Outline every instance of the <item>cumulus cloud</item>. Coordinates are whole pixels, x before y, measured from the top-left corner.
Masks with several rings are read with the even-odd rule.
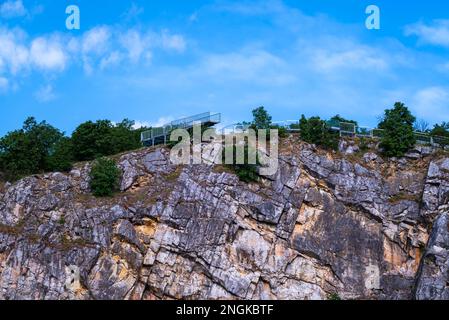
[[[406,26],[405,31],[405,35],[410,36],[416,36],[420,44],[434,45],[449,48],[449,20],[435,20],[430,23],[419,22],[411,25]]]
[[[24,37],[25,39],[25,34],[20,29],[16,29],[10,30],[0,27],[0,60],[4,70],[8,71],[14,75],[16,74],[24,68],[26,68],[28,63],[29,57],[29,51],[25,44]]]
[[[15,76],[25,75],[32,71],[49,72],[61,72],[75,64],[81,64],[86,74],[91,74],[96,70],[102,70],[120,66],[121,62],[126,61],[128,66],[150,61],[154,50],[175,51],[180,52],[185,49],[185,40],[181,35],[171,34],[166,29],[158,33],[151,30],[142,31],[134,29],[122,29],[118,27],[104,26],[97,26],[78,36],[72,36],[67,34],[55,33],[44,35],[34,38],[30,37],[24,30],[17,28],[0,27],[0,73]]]
[[[107,51],[111,34],[109,27],[103,26],[99,26],[101,27],[96,27],[88,31],[83,35],[82,40],[82,44],[81,49],[84,54],[93,53],[97,54],[101,54]]]
[[[134,63],[140,60],[141,57],[145,50],[147,50],[146,44],[147,42],[143,39],[141,34],[135,30],[130,30],[120,36],[119,40],[121,44],[127,52],[129,59]]]
[[[56,39],[49,39],[42,37],[40,37],[33,40],[31,44],[30,51],[30,55],[31,63],[35,65],[39,69],[44,70],[55,71],[60,71],[64,70],[66,65],[67,59],[67,55],[60,40]]]
[[[0,17],[7,19],[21,17],[27,15],[27,11],[23,4],[22,0],[8,0],[0,5]]]

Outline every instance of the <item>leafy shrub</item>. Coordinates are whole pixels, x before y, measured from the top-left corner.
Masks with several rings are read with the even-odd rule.
[[[328,300],[334,301],[338,301],[342,300],[340,296],[339,297],[338,293],[332,293],[328,295]]]
[[[302,139],[306,142],[320,146],[326,149],[336,150],[338,149],[339,137],[338,133],[333,131],[327,126],[326,122],[322,120],[318,117],[313,117],[308,119],[303,115],[301,118],[299,126]]]
[[[368,139],[364,137],[361,137],[360,140],[359,147],[361,152],[367,152],[370,148]]]
[[[54,171],[67,172],[72,169],[72,164],[74,159],[73,150],[73,145],[71,139],[64,137],[60,141],[56,143],[53,152],[49,156],[47,160],[47,171]]]
[[[248,144],[245,144],[244,149],[244,164],[236,164],[236,150],[237,150],[236,146],[228,146],[223,148],[223,159],[225,159],[225,153],[228,148],[232,148],[234,156],[233,159],[234,162],[231,164],[226,164],[225,166],[233,171],[238,176],[240,181],[248,183],[253,182],[257,182],[259,179],[258,171],[259,159],[256,153],[256,164],[249,164],[249,153],[253,153],[257,151],[253,147],[249,147]]]
[[[99,197],[105,197],[112,196],[118,189],[121,172],[117,167],[114,161],[109,159],[101,158],[96,160],[92,167],[90,174],[90,187],[94,196]]]
[[[434,136],[436,137],[435,142],[444,150],[448,145],[449,147],[449,124],[448,122],[444,122],[441,124],[436,124],[430,133]]]
[[[288,136],[287,129],[285,127],[277,126],[279,125],[274,125],[269,129],[273,129],[278,130],[278,134],[279,138],[285,138]],[[270,138],[270,134],[267,134],[267,137]]]
[[[383,118],[378,127],[384,130],[381,139],[380,146],[385,156],[392,157],[401,157],[412,148],[413,148],[416,143],[416,138],[414,134],[413,124],[415,123],[416,119],[402,102],[396,102],[393,109],[386,110]]]

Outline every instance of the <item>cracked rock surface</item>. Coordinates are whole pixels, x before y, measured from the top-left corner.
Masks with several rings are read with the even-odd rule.
[[[416,150],[403,159],[386,160],[371,152],[360,155],[360,151],[328,153],[290,137],[281,147],[279,169],[276,174],[253,184],[241,183],[233,173],[222,167],[209,165],[174,166],[169,163],[169,151],[161,148],[145,149],[123,155],[117,160],[123,174],[119,193],[112,198],[96,199],[89,194],[89,164],[80,165],[67,174],[57,173],[33,176],[0,188],[0,299],[318,299],[327,299],[335,295],[347,299],[449,299],[449,158],[432,154],[427,150]],[[74,268],[80,279],[71,281]]]

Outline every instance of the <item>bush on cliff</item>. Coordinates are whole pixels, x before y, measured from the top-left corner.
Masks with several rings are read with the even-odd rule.
[[[116,165],[116,163],[112,160],[104,158],[99,158],[101,159],[96,160],[92,167],[90,174],[90,187],[93,194],[97,197],[105,197],[112,196],[119,188],[119,180],[121,175],[121,171]]]
[[[313,117],[309,119],[302,115],[299,125],[300,132],[302,140],[306,142],[320,146],[326,149],[336,150],[338,149],[339,137],[338,133],[331,130],[328,127],[325,121],[321,120],[320,117]]]
[[[384,116],[378,127],[379,129],[383,129],[380,146],[384,155],[390,157],[400,157],[405,155],[409,150],[415,146],[416,140],[414,133],[414,128],[413,126],[416,120],[409,110],[403,103],[396,102],[393,109],[385,110]]]
[[[258,165],[260,165],[259,160],[256,153],[256,164],[249,163],[249,154],[256,152],[255,148],[247,146],[249,145],[245,143],[244,150],[244,159],[243,164],[238,164],[236,160],[237,148],[235,145],[229,146],[223,148],[223,161],[227,160],[226,159],[226,151],[232,149],[233,155],[231,164],[226,164],[226,166],[234,172],[238,176],[240,181],[248,183],[252,182],[256,182],[259,180],[258,169]]]
[[[435,142],[444,150],[445,149],[449,146],[449,124],[448,122],[444,122],[440,124],[436,124],[430,133],[434,138]]]

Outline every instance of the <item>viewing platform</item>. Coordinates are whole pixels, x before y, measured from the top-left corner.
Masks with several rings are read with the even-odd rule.
[[[184,129],[188,130],[192,128],[196,124],[200,124],[204,127],[211,127],[220,123],[221,121],[221,113],[215,113],[207,112],[188,117],[173,121],[161,127],[150,128],[150,130],[142,132],[141,137],[141,142],[146,146],[153,146],[159,144],[165,144],[168,142],[170,135],[173,130],[180,129]]]

